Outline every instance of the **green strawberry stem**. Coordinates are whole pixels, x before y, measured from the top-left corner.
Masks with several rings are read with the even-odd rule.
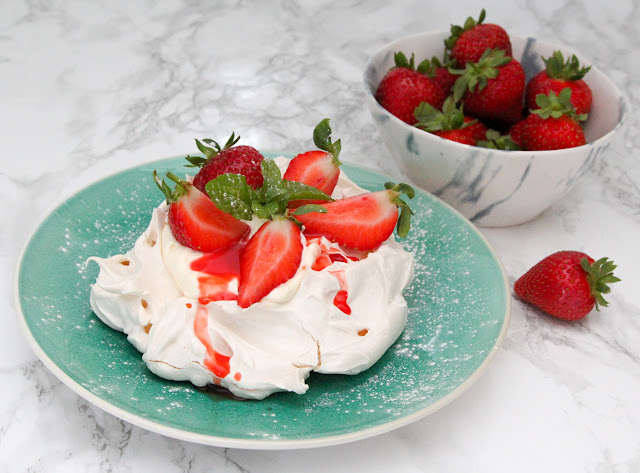
[[[467,18],[463,26],[456,25],[452,25],[450,29],[451,36],[444,41],[445,45],[445,49],[452,49],[455,45],[460,36],[465,32],[470,30],[476,26],[481,24],[485,20],[486,12],[484,8],[483,8],[480,13],[479,17],[477,21],[471,17]]]
[[[604,299],[603,294],[608,294],[611,290],[607,285],[620,281],[619,278],[613,275],[613,270],[618,267],[610,260],[606,256],[590,264],[587,258],[583,258],[580,262],[582,268],[587,272],[587,276],[595,302],[596,309],[599,310],[599,306],[607,307],[610,304]]]
[[[234,131],[223,147],[221,147],[216,141],[209,138],[203,139],[202,141],[195,139],[197,148],[205,155],[205,159],[199,156],[192,156],[188,155],[184,158],[191,164],[184,165],[187,167],[202,167],[221,152],[235,145],[239,141],[240,137],[239,134],[236,138]]]
[[[398,236],[403,238],[407,236],[410,229],[410,223],[411,217],[414,213],[406,202],[400,198],[404,193],[411,200],[415,195],[415,190],[407,184],[403,183],[395,184],[392,182],[386,182],[384,186],[386,189],[392,191],[393,201],[399,208],[400,212],[396,228]]]
[[[588,113],[577,114],[575,108],[571,102],[571,97],[572,91],[570,87],[564,87],[557,96],[554,91],[549,91],[549,95],[541,94],[537,94],[535,98],[536,104],[540,109],[531,110],[531,113],[537,114],[544,119],[551,117],[556,118],[566,115],[578,121],[585,121],[588,117]]]
[[[161,191],[165,196],[167,204],[171,204],[176,202],[184,195],[188,192],[189,183],[181,179],[177,176],[170,172],[165,173],[170,180],[176,183],[176,185],[173,190],[166,184],[164,180],[160,178],[155,170],[153,172],[153,177],[156,184]]]
[[[329,124],[330,120],[329,118],[325,118],[316,125],[313,132],[313,136],[314,144],[320,149],[332,154],[332,161],[335,166],[339,166],[342,164],[338,159],[341,149],[341,143],[340,139],[334,142],[331,141],[331,129]]]
[[[409,60],[403,52],[399,51],[394,53],[394,59],[395,67],[400,67],[415,70],[415,55],[416,54],[412,53]]]
[[[585,67],[581,67],[578,58],[574,55],[573,55],[565,60],[561,51],[557,50],[550,57],[542,59],[546,67],[546,71],[548,76],[553,79],[570,80],[574,81],[583,79],[587,72],[590,70],[591,66]]]
[[[450,96],[445,100],[441,111],[426,102],[421,102],[416,108],[414,112],[414,116],[418,121],[414,126],[429,132],[442,131],[448,131],[461,129],[476,123],[477,120],[465,122],[462,103],[458,109],[454,97]]]
[[[510,134],[503,135],[496,130],[490,129],[486,133],[486,140],[479,140],[476,144],[476,146],[486,148],[503,150],[514,151],[521,150],[520,146],[512,140]]]
[[[506,55],[505,51],[501,49],[487,49],[476,63],[467,63],[464,69],[456,69],[450,68],[449,72],[460,76],[455,82],[452,89],[455,101],[460,101],[468,89],[471,92],[484,90],[488,83],[488,79],[495,79],[499,74],[499,67],[506,65],[513,59]]]

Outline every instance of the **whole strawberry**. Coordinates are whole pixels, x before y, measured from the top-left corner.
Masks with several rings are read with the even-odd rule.
[[[457,108],[454,99],[450,96],[444,102],[442,112],[436,109],[427,103],[423,103],[417,108],[414,114],[418,121],[415,126],[426,131],[446,139],[468,145],[475,146],[479,140],[486,140],[487,127],[476,119],[464,115],[462,107]]]
[[[388,71],[381,81],[376,91],[375,96],[380,105],[392,114],[412,126],[416,121],[413,114],[416,107],[422,102],[426,102],[437,108],[441,107],[446,95],[442,87],[425,74],[421,68],[415,69],[413,54],[409,61],[403,53],[397,52],[394,56],[396,66]]]
[[[583,318],[595,307],[599,310],[599,306],[605,307],[609,305],[602,295],[610,292],[608,285],[621,280],[613,275],[613,271],[617,266],[607,258],[602,258],[596,261],[584,253],[575,251],[559,251],[545,258],[535,265],[515,282],[514,289],[516,295],[522,300],[537,307],[543,311],[555,317],[567,320],[577,320]]]
[[[460,76],[453,85],[453,94],[455,99],[463,101],[466,113],[480,119],[512,123],[519,121],[523,115],[523,102],[525,90],[525,75],[522,65],[516,60],[506,55],[505,50],[487,50],[476,63],[468,62],[466,68],[452,71]]]
[[[531,111],[527,118],[513,126],[511,130],[512,139],[520,145],[522,149],[532,151],[539,151],[571,148],[584,145],[586,140],[582,127],[579,122],[587,118],[586,114],[576,114],[570,100],[571,96],[571,88],[564,88],[558,96],[552,91],[547,95],[539,94],[536,99],[539,108]]]
[[[263,177],[261,171],[261,163],[264,158],[261,153],[252,147],[243,145],[235,146],[240,138],[233,134],[222,148],[216,141],[210,139],[196,140],[196,144],[205,157],[191,156],[186,157],[190,167],[201,167],[200,171],[194,176],[193,185],[202,192],[206,194],[205,187],[208,182],[222,174],[230,173],[244,175],[248,184],[255,190],[263,185]]]
[[[565,61],[564,57],[560,51],[556,51],[548,58],[542,58],[546,68],[534,76],[528,83],[526,89],[525,101],[528,108],[533,109],[538,108],[536,101],[536,95],[541,94],[547,95],[551,91],[559,94],[564,88],[568,87],[572,90],[571,98],[571,102],[575,109],[577,114],[589,113],[591,108],[592,100],[592,92],[590,86],[582,79],[591,67],[581,67],[577,57],[573,55]]]
[[[423,60],[418,67],[419,70],[423,72],[437,84],[439,84],[447,95],[458,77],[449,70],[455,68],[456,64],[454,60],[446,53],[442,62],[437,56],[433,56],[430,60],[428,59]]]
[[[483,23],[486,13],[483,8],[477,22],[473,18],[468,17],[463,26],[451,25],[451,36],[445,40],[445,48],[450,51],[450,54],[460,67],[464,67],[467,62],[477,62],[487,49],[502,49],[508,57],[512,55],[512,48],[509,36],[505,30],[501,26],[494,24],[487,24]]]

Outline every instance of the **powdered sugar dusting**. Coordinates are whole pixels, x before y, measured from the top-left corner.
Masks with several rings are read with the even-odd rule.
[[[385,423],[426,408],[446,396],[472,376],[494,347],[505,320],[505,290],[498,261],[474,229],[429,195],[419,192],[410,204],[415,213],[409,237],[401,243],[416,257],[414,282],[404,292],[409,305],[408,324],[398,340],[372,369],[355,376],[313,374],[308,380],[311,387],[305,395],[278,394],[259,402],[242,402],[214,393],[200,391],[186,383],[166,382],[148,373],[139,355],[125,337],[98,322],[88,306],[89,289],[97,274],[95,265],[84,265],[87,257],[97,254],[105,256],[124,253],[147,226],[152,210],[163,198],[150,177],[153,169],[184,173],[179,159],[133,169],[90,187],[57,210],[36,234],[24,256],[20,285],[22,309],[32,334],[53,362],[79,385],[115,406],[154,422],[194,432],[232,438],[267,440],[317,438],[356,431]],[[358,169],[348,169],[348,174],[369,190],[381,189],[386,177]]]

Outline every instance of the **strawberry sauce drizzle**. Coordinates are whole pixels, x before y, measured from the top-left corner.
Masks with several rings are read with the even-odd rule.
[[[341,262],[348,263],[349,260],[358,261],[357,257],[348,255],[339,249],[325,246],[319,238],[310,238],[306,244],[317,243],[321,249],[321,253],[311,268],[316,271],[321,271],[335,262]],[[333,304],[341,311],[348,315],[351,315],[351,307],[347,304],[348,292],[348,285],[344,270],[338,270],[334,271],[329,271],[338,281],[340,288],[333,300]]]
[[[199,305],[194,319],[194,332],[199,341],[205,346],[206,354],[204,361],[204,366],[216,376],[219,378],[225,378],[230,372],[230,356],[223,355],[215,351],[212,345],[210,336],[208,330],[208,311],[203,305]]]
[[[340,288],[333,300],[333,304],[340,310],[349,316],[351,313],[351,307],[347,304],[348,292],[348,286],[344,270],[338,270],[336,271],[330,271],[328,272],[337,278]]]
[[[190,266],[191,270],[207,274],[198,278],[200,296],[198,299],[201,304],[205,305],[212,301],[229,300],[237,300],[237,294],[228,290],[229,284],[234,280],[238,280],[240,273],[240,262],[239,264],[240,253],[244,247],[244,243],[238,243],[232,247],[214,252],[205,254],[201,257],[193,261]]]

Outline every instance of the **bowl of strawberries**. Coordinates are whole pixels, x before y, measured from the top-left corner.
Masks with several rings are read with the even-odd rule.
[[[448,203],[477,225],[492,227],[512,226],[532,220],[568,192],[608,148],[627,115],[626,99],[614,84],[591,62],[569,48],[538,39],[509,35],[502,26],[486,22],[484,9],[477,20],[469,17],[463,26],[451,26],[450,31],[420,33],[393,41],[373,54],[366,65],[364,79],[368,104],[374,121],[387,147],[408,179]]]

